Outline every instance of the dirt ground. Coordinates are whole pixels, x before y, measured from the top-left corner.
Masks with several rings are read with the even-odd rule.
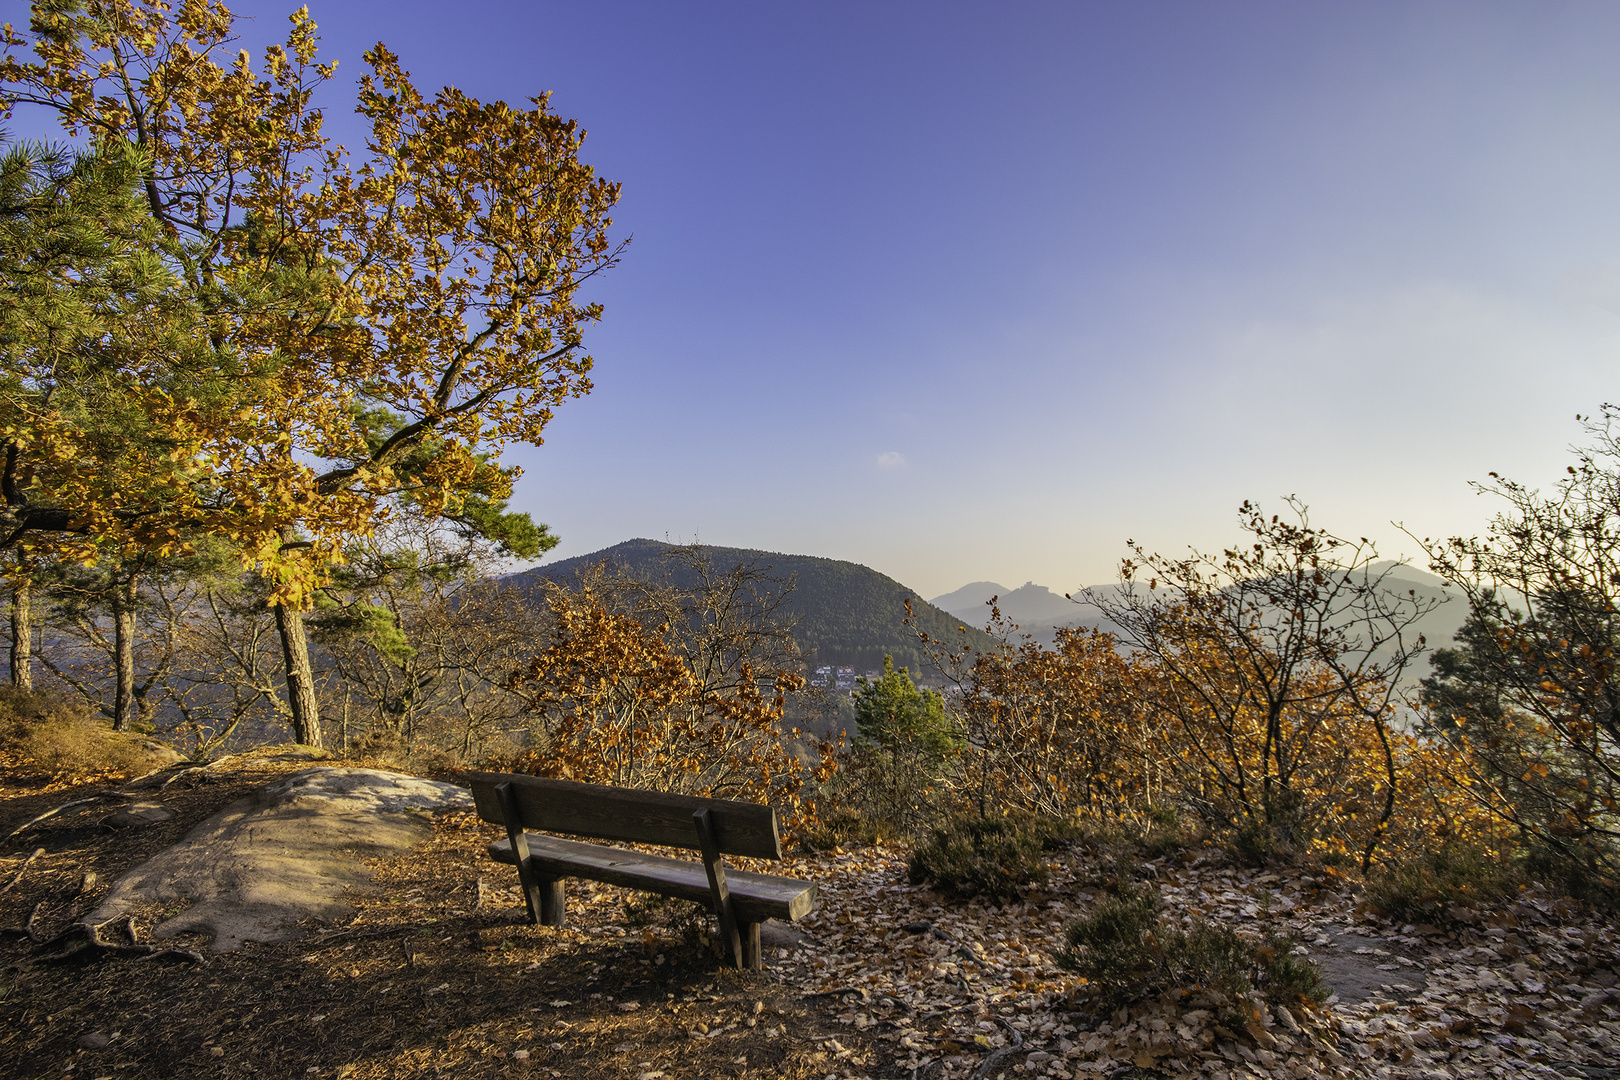
[[[554,930],[526,924],[510,869],[488,862],[482,850],[499,832],[465,814],[442,815],[428,844],[408,856],[374,865],[375,894],[357,898],[358,916],[343,926],[313,926],[301,942],[247,945],[199,964],[171,957],[135,958],[105,954],[53,962],[51,940],[97,902],[117,875],[182,837],[192,826],[236,798],[310,761],[269,758],[247,768],[170,785],[161,800],[179,814],[163,824],[117,830],[100,824],[113,804],[104,803],[45,822],[5,845],[2,887],[34,850],[43,849],[0,900],[4,971],[0,975],[0,1075],[8,1077],[213,1078],[264,1077],[590,1077],[599,1079],[720,1076],[825,1077],[840,1053],[862,1055],[865,1073],[887,1075],[865,1039],[834,1028],[822,1005],[772,975],[724,971],[692,938],[691,905],[655,905],[617,889],[571,886],[568,929]],[[0,833],[55,805],[112,788],[0,791]],[[137,938],[171,911],[154,911],[134,920]],[[171,942],[207,953],[205,940]]]
[[[1068,927],[1103,895],[1099,874],[1113,856],[1081,845],[1052,853],[1047,884],[1004,908],[952,901],[906,879],[906,851],[881,846],[792,857],[781,872],[818,882],[819,910],[792,929],[767,925],[764,973],[726,972],[700,944],[698,908],[570,882],[568,929],[554,930],[527,924],[512,868],[489,862],[483,849],[500,831],[458,811],[437,816],[430,840],[407,856],[373,863],[373,888],[339,924],[308,923],[304,939],[210,955],[202,938],[171,942],[199,959],[84,950],[65,958],[61,933],[98,904],[113,880],[237,797],[311,764],[308,754],[279,750],[192,773],[132,801],[159,802],[173,818],[118,826],[118,800],[100,799],[33,826],[0,846],[0,1077],[136,1080],[173,1077],[586,1077],[597,1080],[727,1077],[1120,1080],[1132,1077],[1295,1080],[1314,1077],[1620,1080],[1620,941],[1610,917],[1531,888],[1469,924],[1446,928],[1391,925],[1369,910],[1355,881],[1317,866],[1280,873],[1246,869],[1207,844],[1140,861],[1132,871],[1158,890],[1167,909],[1254,933],[1288,935],[1321,970],[1335,996],[1309,1012],[1258,1008],[1247,1030],[1225,1030],[1203,1009],[1167,999],[1105,1017],[1086,1013],[1082,982],[1056,962]],[[5,780],[0,770],[0,836],[58,804],[112,789],[47,790]],[[177,910],[138,910],[119,941],[145,944],[151,928]]]

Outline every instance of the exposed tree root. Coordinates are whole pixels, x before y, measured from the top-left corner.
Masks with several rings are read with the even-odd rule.
[[[1014,1041],[1007,1046],[996,1050],[982,1061],[969,1080],[983,1080],[1008,1066],[1008,1060],[1023,1048],[1023,1038],[1021,1033],[1003,1019],[998,1018],[999,1022],[1006,1028]]]
[[[0,936],[25,937],[33,941],[39,941],[36,925],[40,912],[44,906],[44,901],[40,901],[33,906],[28,919],[22,927],[0,927]]]
[[[6,892],[21,882],[29,866],[44,853],[46,849],[42,847],[36,849],[24,861],[13,878],[3,886],[0,886],[0,893]]]
[[[17,827],[0,839],[0,845],[8,842],[30,828],[67,810],[97,802],[105,799],[119,797],[117,792],[106,792],[89,797],[70,801],[45,812]]]
[[[142,959],[178,959],[203,965],[208,962],[203,955],[193,950],[144,944],[138,941],[132,916],[126,914],[100,924],[75,922],[46,945],[61,947],[61,951],[40,958],[43,963],[54,963],[72,960],[87,961],[109,955],[133,956]],[[122,924],[127,943],[110,939],[103,934],[103,929]]]

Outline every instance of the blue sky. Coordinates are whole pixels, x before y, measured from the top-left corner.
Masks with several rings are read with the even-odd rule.
[[[425,88],[450,83],[487,100],[553,91],[553,106],[589,129],[585,158],[625,188],[616,220],[633,245],[596,291],[607,317],[591,334],[596,393],[559,411],[543,448],[511,455],[527,469],[515,503],[562,534],[561,558],[641,535],[782,550],[862,561],[932,596],[980,578],[1069,589],[1110,578],[1128,536],[1166,553],[1233,541],[1238,502],[1298,493],[1321,526],[1378,539],[1386,554],[1418,552],[1389,522],[1429,535],[1479,532],[1494,507],[1467,487],[1492,469],[1538,485],[1555,481],[1580,430],[1574,419],[1613,397],[1620,327],[1620,5],[1591,3],[671,4],[310,1],[327,58],[341,62],[328,125],[339,141],[360,142],[346,104],[364,47],[383,39]],[[252,1],[245,45],[281,36],[286,8]]]

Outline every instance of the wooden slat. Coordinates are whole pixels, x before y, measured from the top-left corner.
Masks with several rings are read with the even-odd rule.
[[[545,876],[572,877],[663,894],[708,905],[713,895],[703,863],[661,857],[529,833],[525,837],[533,863]],[[792,922],[814,910],[817,891],[816,884],[789,878],[727,869],[727,881],[731,903],[739,922],[761,922],[770,917]],[[503,840],[489,845],[488,852],[493,859],[510,864],[515,862],[509,842]]]
[[[782,856],[778,824],[774,808],[743,802],[686,796],[501,773],[473,773],[470,780],[479,818],[498,825],[505,822],[494,786],[510,781],[525,828],[619,842],[699,849],[692,814],[701,809],[710,809],[716,840],[722,854],[780,860]]]

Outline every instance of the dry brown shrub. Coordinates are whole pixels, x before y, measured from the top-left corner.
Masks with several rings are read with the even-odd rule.
[[[0,744],[10,751],[24,770],[46,774],[56,779],[71,779],[81,781],[137,775],[159,765],[167,756],[160,745],[146,735],[116,732],[77,701],[43,693],[0,687]]]
[[[528,697],[538,720],[536,741],[528,750],[493,762],[507,770],[592,783],[744,800],[778,806],[790,831],[809,825],[812,813],[804,798],[831,774],[836,760],[830,744],[809,747],[820,758],[807,764],[800,755],[805,736],[783,724],[785,693],[799,687],[799,676],[786,669],[768,670],[760,677],[746,657],[737,660],[735,674],[723,680],[705,679],[695,673],[669,624],[648,628],[634,617],[606,610],[589,589],[577,594],[557,592],[550,598],[555,625],[550,642],[513,685]]]
[[[1136,820],[1159,799],[1167,774],[1163,728],[1150,722],[1141,688],[1140,663],[1122,654],[1114,637],[1105,633],[1060,627],[1053,649],[1029,640],[972,658],[960,695],[962,720],[969,737],[959,790],[965,801],[976,805],[981,815],[1017,810],[1060,818],[1079,813],[1101,821]],[[1015,629],[995,612],[990,627],[1007,639]]]
[[[1476,794],[1457,776],[1455,747],[1419,737],[1396,724],[1393,662],[1365,662],[1353,646],[1365,651],[1370,637],[1353,638],[1340,624],[1356,618],[1403,631],[1411,612],[1398,597],[1387,602],[1394,610],[1366,606],[1387,603],[1376,576],[1367,577],[1365,552],[1315,584],[1317,548],[1331,542],[1313,531],[1294,530],[1271,541],[1307,569],[1244,578],[1235,571],[1211,585],[1191,563],[1154,564],[1182,576],[1180,599],[1163,599],[1166,586],[1126,594],[1136,606],[1114,612],[1126,625],[1135,619],[1135,649],[1104,633],[1060,629],[1053,648],[1029,640],[971,657],[944,655],[941,666],[964,672],[956,702],[970,743],[957,779],[959,796],[985,813],[1019,810],[1057,817],[1080,813],[1092,828],[1144,829],[1167,812],[1254,864],[1308,855],[1339,864],[1409,859],[1437,844],[1464,842],[1498,850],[1502,840]],[[1289,607],[1273,600],[1261,587],[1302,592]],[[1316,595],[1336,582],[1342,594]],[[1306,618],[1312,604],[1328,613]]]

